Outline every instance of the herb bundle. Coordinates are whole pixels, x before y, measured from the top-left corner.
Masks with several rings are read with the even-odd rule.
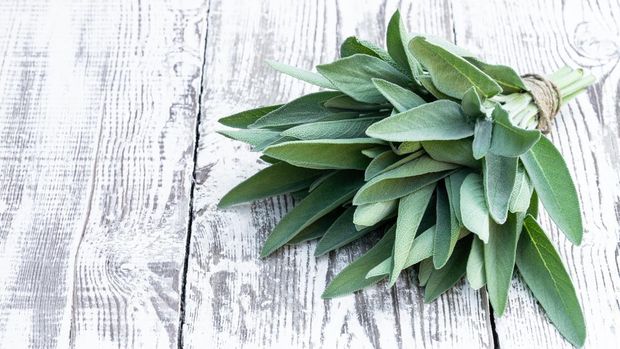
[[[582,345],[585,339],[585,324],[575,290],[557,252],[537,221],[539,200],[558,227],[574,245],[582,242],[582,219],[576,190],[561,154],[544,135],[559,107],[586,89],[595,79],[580,69],[563,68],[546,77],[535,75],[520,76],[510,67],[486,63],[478,57],[442,39],[423,35],[409,36],[397,11],[387,27],[387,50],[351,36],[341,45],[341,59],[317,67],[318,73],[271,62],[274,69],[325,89],[285,103],[246,111],[220,119],[221,123],[236,129],[219,131],[224,136],[250,144],[270,165],[234,188],[220,201],[220,208],[291,192],[299,203],[274,227],[261,252],[265,257],[284,245],[319,239],[315,255],[323,255],[375,231],[384,234],[374,247],[341,271],[330,283],[322,296],[328,298],[349,294],[386,278],[392,286],[403,270],[417,265],[419,284],[425,287],[424,301],[431,302],[465,276],[473,289],[486,288],[495,314],[502,315],[515,266],[558,330],[573,344]]]

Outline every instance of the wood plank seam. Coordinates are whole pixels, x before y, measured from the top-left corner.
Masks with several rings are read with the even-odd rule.
[[[177,346],[179,349],[183,349],[183,330],[185,322],[185,302],[187,294],[187,278],[194,216],[194,196],[196,188],[197,161],[198,157],[198,147],[200,139],[200,122],[202,114],[202,107],[205,82],[204,75],[206,70],[207,60],[207,50],[209,38],[209,26],[210,0],[207,0],[206,5],[207,10],[205,16],[206,20],[204,42],[201,71],[199,80],[200,84],[198,99],[198,111],[196,114],[195,129],[193,150],[192,181],[190,185],[188,215],[188,221],[186,233],[185,250],[184,258],[181,273],[179,304],[179,312]]]

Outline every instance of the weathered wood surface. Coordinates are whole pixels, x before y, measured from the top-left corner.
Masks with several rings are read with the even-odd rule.
[[[260,247],[267,234],[291,205],[291,201],[283,197],[225,210],[217,210],[216,203],[226,191],[264,166],[247,147],[216,134],[216,118],[261,104],[273,104],[309,92],[309,86],[274,72],[263,61],[271,59],[307,68],[336,58],[339,45],[347,36],[354,35],[376,42],[383,42],[386,25],[397,4],[386,4],[375,1],[321,1],[310,7],[308,2],[281,1],[264,2],[244,1],[212,1],[210,6],[209,29],[197,165],[197,180],[187,282],[186,314],[183,340],[187,348],[201,348],[206,342],[221,347],[367,348],[374,347],[493,347],[493,341],[486,297],[463,283],[432,304],[424,304],[421,290],[410,279],[411,273],[401,278],[394,290],[382,284],[351,296],[324,301],[320,296],[328,281],[349,262],[368,248],[368,244],[359,244],[319,258],[313,257],[314,243],[288,247],[266,259],[259,259]],[[400,8],[413,29],[452,38],[451,8],[431,1]]]
[[[206,8],[202,1],[81,1],[15,1],[0,3],[0,260],[0,348],[110,348],[124,347],[165,348],[178,346],[182,271],[185,255],[198,102],[206,28]]]
[[[369,246],[361,243],[315,260],[313,243],[286,248],[267,259],[258,259],[259,247],[274,224],[294,203],[284,196],[221,211],[214,205],[227,190],[265,165],[246,147],[215,134],[220,116],[262,104],[277,103],[311,91],[311,87],[266,68],[265,58],[307,68],[336,57],[339,44],[350,34],[381,43],[389,15],[399,7],[411,30],[445,36],[493,61],[509,63],[523,72],[551,71],[565,64],[580,65],[592,70],[601,79],[590,92],[564,108],[551,137],[565,155],[578,186],[587,229],[582,246],[572,247],[544,215],[544,224],[568,266],[584,308],[588,329],[587,348],[613,346],[620,333],[620,185],[618,100],[620,96],[620,5],[615,0],[523,3],[515,0],[485,3],[483,12],[478,1],[429,1],[402,2],[381,0],[265,1],[241,0],[76,1],[14,0],[0,2],[0,320],[0,347],[14,348],[237,347],[262,348],[524,347],[547,348],[570,347],[554,329],[520,280],[516,277],[505,317],[494,318],[484,293],[471,291],[464,282],[434,303],[426,305],[409,272],[392,290],[381,284],[353,296],[324,301],[319,297],[328,280]]]

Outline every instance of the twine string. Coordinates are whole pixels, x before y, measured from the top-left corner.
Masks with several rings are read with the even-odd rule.
[[[538,74],[526,74],[522,76],[524,82],[529,89],[535,104],[538,109],[538,124],[537,128],[542,132],[546,134],[550,132],[551,125],[560,108],[562,100],[560,92],[557,86],[553,82]]]

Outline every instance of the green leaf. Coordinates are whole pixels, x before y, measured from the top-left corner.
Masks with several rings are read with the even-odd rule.
[[[490,148],[491,144],[493,125],[493,123],[485,118],[479,118],[476,122],[474,130],[474,138],[472,146],[473,157],[478,160],[483,158],[486,155]]]
[[[306,227],[349,200],[363,183],[363,179],[358,172],[352,171],[342,171],[328,178],[298,204],[282,218],[272,231],[264,245],[260,255],[263,257],[267,256],[288,242],[301,232]]]
[[[319,256],[341,247],[351,242],[356,240],[372,231],[376,229],[374,226],[358,230],[353,222],[355,207],[351,206],[346,209],[333,223],[325,233],[318,243],[315,250],[315,256]]]
[[[341,93],[336,91],[323,91],[309,94],[298,98],[263,116],[250,125],[249,128],[262,128],[295,125],[318,121],[330,116],[334,113],[323,106],[324,102],[336,96],[341,95]]]
[[[429,72],[435,86],[442,92],[454,98],[461,99],[467,90],[475,86],[481,94],[486,97],[490,97],[502,92],[501,87],[489,76],[473,65],[462,58],[437,45],[432,44],[422,37],[416,37],[409,42],[409,47],[417,59]]]
[[[413,241],[405,264],[402,270],[406,269],[419,262],[432,256],[433,246],[434,225],[417,236]],[[387,275],[392,271],[393,260],[391,257],[386,259],[376,266],[367,273],[366,277],[370,278],[383,275]]]
[[[394,107],[399,112],[403,112],[426,103],[423,99],[413,92],[396,84],[390,82],[382,79],[378,79],[374,78],[372,81],[376,88]]]
[[[378,146],[376,147],[375,147],[363,150],[362,153],[363,154],[371,159],[373,159],[385,152],[389,150],[389,148],[385,146]]]
[[[362,150],[371,148],[382,142],[369,138],[357,138],[352,139],[316,140],[286,142],[266,148],[264,154],[300,167],[320,169],[358,169],[363,171],[371,160],[361,153]]]
[[[430,75],[426,74],[427,75],[422,75],[418,76],[418,79],[420,83],[426,90],[430,94],[437,99],[442,100],[448,100],[457,101],[456,99],[441,92],[434,84]]]
[[[431,258],[429,258],[424,260],[419,264],[418,279],[419,286],[425,286],[427,283],[433,271],[435,270]]]
[[[475,237],[474,238],[467,263],[466,272],[466,276],[468,281],[470,285],[473,289],[478,290],[486,284],[486,275],[484,263],[484,257],[483,242],[479,238]]]
[[[381,59],[371,56],[363,54],[357,54],[340,59],[332,63],[317,66],[317,70],[328,79],[341,91],[359,101],[369,103],[382,103],[386,101],[385,97],[377,90],[371,80],[374,78],[380,78],[405,87],[411,83],[408,77]]]
[[[413,153],[421,149],[422,147],[420,142],[403,142],[398,146],[397,153],[400,155]]]
[[[529,90],[524,83],[518,74],[510,67],[502,65],[494,65],[483,62],[473,57],[466,57],[465,59],[495,80],[502,88],[504,94],[507,94],[525,91]]]
[[[310,192],[314,190],[322,183],[327,179],[332,176],[340,172],[337,170],[335,171],[322,171],[323,174],[319,177],[309,186],[307,191]]]
[[[506,221],[510,201],[510,197],[513,189],[516,177],[518,158],[509,158],[496,155],[490,153],[485,156],[483,169],[484,173],[484,185],[486,201],[491,216],[497,223],[501,224]]]
[[[302,168],[293,166],[286,163],[277,163],[260,171],[232,189],[220,200],[218,207],[223,208],[245,202],[257,200],[276,195],[292,192],[306,188],[323,172],[321,171]]]
[[[410,250],[426,209],[431,199],[435,186],[436,185],[432,184],[424,187],[400,199],[398,207],[397,224],[395,241],[393,251],[393,266],[390,275],[390,286],[395,283],[400,273],[404,268],[408,258]]]
[[[465,179],[470,173],[470,171],[466,169],[462,169],[455,172],[444,179],[446,186],[448,197],[450,204],[452,210],[456,216],[458,222],[462,224],[463,220],[461,215],[460,200],[461,194],[460,194],[462,185]]]
[[[248,144],[255,148],[259,147],[264,144],[270,143],[277,140],[281,137],[279,132],[270,130],[258,129],[238,129],[236,130],[224,130],[216,131],[220,134],[226,137],[231,139],[240,141]],[[255,149],[260,151],[262,149]]]
[[[391,141],[400,141],[451,140],[465,138],[473,135],[473,124],[469,123],[459,104],[446,100],[440,100],[419,106],[402,113],[391,116],[374,124],[368,128],[367,133],[370,137]]]
[[[454,214],[451,209],[446,190],[441,184],[437,189],[436,212],[436,221],[434,238],[433,243],[433,263],[436,269],[442,268],[447,262],[454,249],[459,236],[460,227]]]
[[[532,216],[528,216],[524,222],[526,232],[519,242],[516,261],[517,267],[525,282],[559,331],[569,342],[578,347],[583,346],[586,335],[585,322],[574,287],[560,257],[542,229]]]
[[[334,221],[342,213],[342,209],[336,209],[331,212],[308,226],[301,231],[287,243],[291,245],[300,243],[320,238],[323,236]]]
[[[528,177],[523,168],[523,166],[519,165],[517,171],[515,182],[511,195],[509,206],[509,212],[526,212],[530,205],[530,201],[533,190],[533,188]]]
[[[390,200],[386,201],[361,205],[356,208],[353,220],[354,225],[369,227],[374,225],[388,217],[393,214],[396,210],[398,206],[398,200]]]
[[[464,139],[441,141],[425,141],[421,143],[426,152],[434,159],[438,161],[447,162],[461,165],[476,169],[481,168],[481,162],[473,158],[472,147],[472,138],[462,138]]]
[[[349,57],[358,54],[362,54],[378,58],[384,61],[392,61],[392,59],[388,53],[383,49],[373,43],[363,40],[361,40],[354,36],[349,37],[342,43],[340,48],[341,58]]]
[[[471,243],[471,239],[465,239],[460,241],[453,254],[443,268],[433,271],[430,276],[426,284],[424,296],[424,300],[427,304],[433,301],[446,291],[451,288],[465,275],[469,246]]]
[[[392,250],[392,246],[394,242],[395,229],[394,227],[389,230],[377,244],[366,253],[343,269],[329,284],[322,295],[322,298],[332,298],[349,294],[356,291],[373,284],[384,278],[384,276],[377,276],[366,279],[366,274],[374,267],[390,256]]]
[[[405,69],[410,72],[409,62],[406,50],[407,44],[409,37],[405,26],[401,19],[400,12],[397,10],[392,16],[388,24],[387,30],[386,41],[387,51],[394,61]]]
[[[436,161],[426,156],[422,156],[403,165],[386,172],[374,178],[365,184],[358,192],[353,200],[353,204],[357,205],[400,198],[413,192],[448,175],[447,171],[454,169],[456,165]]]
[[[370,117],[368,118],[360,118],[330,121],[324,121],[304,124],[290,128],[282,132],[282,136],[294,137],[303,140],[326,139],[365,138],[365,132],[368,127],[382,118]]]
[[[477,117],[485,115],[482,108],[482,102],[480,97],[475,87],[472,87],[466,91],[463,97],[461,102],[461,106],[465,114],[471,117]]]
[[[583,229],[581,214],[577,193],[570,174],[562,156],[552,143],[546,137],[542,137],[528,152],[521,156],[521,160],[534,187],[543,205],[552,219],[572,243],[579,245],[582,239]]]
[[[391,106],[388,104],[372,104],[360,102],[346,95],[341,95],[330,98],[322,105],[327,108],[357,111],[363,112],[376,111],[389,108]]]
[[[516,157],[521,155],[528,151],[541,137],[541,132],[537,130],[526,130],[513,125],[510,120],[507,112],[498,105],[493,111],[493,119],[494,123],[490,148],[489,151],[497,155],[508,157]]]
[[[248,126],[265,115],[283,106],[284,105],[272,105],[249,110],[238,113],[219,119],[218,122],[226,126],[237,128],[248,128]]]
[[[488,242],[489,236],[489,229],[490,220],[489,213],[484,194],[483,181],[482,177],[476,173],[471,173],[466,177],[461,186],[460,191],[460,206],[463,225],[470,231],[476,234],[484,243]]]
[[[498,316],[502,315],[506,307],[507,297],[512,277],[515,261],[515,257],[519,231],[518,220],[516,214],[510,214],[507,219],[506,223],[500,225],[491,220],[490,225],[490,233],[488,243],[484,244],[484,261],[489,298],[495,312]]]
[[[365,180],[367,181],[371,179],[379,174],[383,171],[389,166],[397,162],[401,158],[391,150],[387,150],[374,158],[367,167],[365,171]]]
[[[311,84],[329,89],[336,89],[331,82],[321,75],[320,74],[295,67],[269,60],[266,62],[274,69],[280,72],[302,81],[307,82]]]

